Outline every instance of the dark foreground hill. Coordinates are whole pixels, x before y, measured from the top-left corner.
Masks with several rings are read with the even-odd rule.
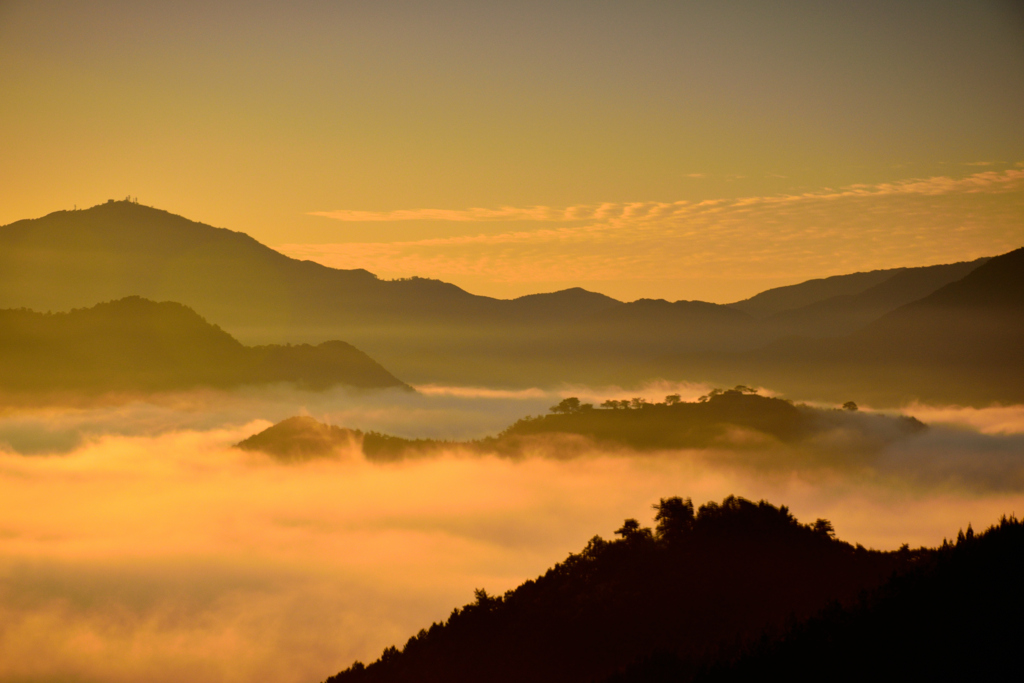
[[[408,387],[365,354],[345,342],[335,341],[315,345],[247,347],[182,304],[131,297],[65,313],[48,314],[25,310],[0,310],[0,391],[12,395],[78,393],[92,394],[127,391],[154,391],[289,382],[309,389],[321,389],[338,384],[362,388]]]
[[[706,353],[749,351],[787,335],[833,336],[853,329],[970,271],[978,262],[848,275],[771,291],[731,306],[692,301],[641,300],[626,303],[579,288],[506,300],[472,295],[451,284],[419,277],[387,282],[364,270],[340,270],[286,257],[240,232],[216,228],[139,204],[112,201],[86,210],[61,212],[0,227],[0,307],[27,307],[37,310],[65,310],[132,295],[182,302],[247,344],[347,339],[408,381],[518,386],[552,386],[565,382],[630,384],[652,378],[724,381]],[[684,366],[664,360],[682,353],[699,354]]]
[[[824,677],[831,681],[900,680],[1022,680],[1024,664],[1018,653],[1024,630],[1018,617],[1024,604],[1024,586],[1019,579],[1024,566],[1024,526],[1015,519],[1005,519],[981,535],[961,532],[956,542],[922,554],[915,568],[893,578],[852,605],[832,605],[814,617],[791,627],[780,637],[766,637],[736,658],[724,658],[695,677],[700,683],[720,683],[756,680],[820,681]],[[680,659],[663,653],[636,664],[608,683],[649,683],[686,680],[688,666]]]
[[[881,678],[896,681],[895,673],[939,672],[968,671],[1002,674],[1010,667],[1020,670],[1016,644],[1024,631],[1018,615],[1024,604],[1018,575],[1024,567],[1024,535],[1020,522],[1006,521],[987,533],[936,549],[872,551],[835,539],[826,519],[802,525],[785,509],[729,496],[722,504],[708,503],[695,512],[689,499],[668,498],[656,505],[656,530],[642,528],[636,520],[626,520],[613,542],[595,536],[585,549],[501,597],[477,588],[476,600],[411,637],[401,650],[392,646],[369,666],[358,662],[327,680],[331,683],[589,682],[602,681],[640,682],[767,679],[766,670],[784,679],[817,680]]]
[[[846,450],[873,452],[888,443],[922,432],[927,426],[913,418],[860,413],[853,409],[840,410],[820,409],[755,394],[743,387],[725,391],[715,390],[698,402],[683,402],[671,395],[663,404],[643,401],[609,401],[599,409],[573,398],[564,400],[547,415],[523,418],[495,436],[466,442],[411,439],[326,425],[308,416],[291,417],[237,444],[242,450],[261,451],[286,462],[334,455],[339,449],[358,446],[369,461],[386,461],[437,454],[446,449],[511,456],[542,452],[561,458],[581,455],[596,448],[648,451],[692,448],[757,449],[771,443],[798,445],[828,434],[842,433]]]

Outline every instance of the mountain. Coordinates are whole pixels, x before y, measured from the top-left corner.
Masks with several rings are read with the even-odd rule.
[[[782,637],[764,641],[733,661],[720,662],[695,677],[701,683],[760,680],[821,681],[824,671],[832,681],[862,681],[882,675],[887,680],[1019,680],[1024,674],[1024,664],[1018,655],[1022,630],[1018,616],[1024,603],[1024,588],[1018,578],[1024,567],[1024,526],[1015,519],[1005,519],[984,533],[976,536],[970,527],[952,542],[920,558],[913,570],[895,577],[851,606],[837,606],[789,629]],[[684,663],[662,656],[637,665],[608,683],[637,683],[655,680],[684,680]]]
[[[337,457],[342,449],[359,447],[367,459],[380,462],[391,461],[437,452],[449,442],[421,439],[406,439],[373,432],[367,432],[324,424],[308,416],[296,416],[284,420],[236,444],[236,448],[252,452],[262,452],[282,462],[298,462],[321,458]]]
[[[10,394],[43,393],[101,393],[121,391],[158,391],[206,386],[217,387],[287,382],[315,390],[339,384],[362,388],[408,387],[355,347],[337,340],[317,345],[246,347],[215,325],[211,325],[190,308],[173,302],[156,303],[139,297],[130,297],[64,313],[40,313],[25,309],[0,310],[0,391]]]
[[[959,280],[946,285],[920,299],[900,307],[846,336],[831,339],[787,338],[750,352],[682,356],[673,361],[679,370],[696,367],[719,383],[735,379],[762,384],[790,393],[827,400],[843,400],[851,396],[876,405],[905,403],[914,400],[986,405],[996,401],[1015,403],[1024,401],[1024,364],[1020,355],[1024,344],[1024,248],[988,260]]]
[[[884,315],[902,306],[922,298],[941,288],[966,276],[989,259],[984,258],[973,261],[917,268],[898,269],[889,277],[877,284],[857,293],[834,296],[800,307],[779,312],[764,318],[763,324],[771,329],[779,336],[799,335],[825,337],[834,337],[854,332]]]
[[[916,268],[900,268],[869,271],[809,280],[798,284],[769,289],[750,298],[727,305],[759,320],[844,297],[852,297],[866,292],[890,281],[889,296],[906,299],[900,303],[907,303],[923,296],[943,285],[960,278],[987,260],[983,258],[971,262]],[[896,294],[905,287],[913,291],[909,296]],[[902,304],[896,302],[889,310]]]
[[[579,289],[507,300],[472,295],[448,283],[421,278],[385,281],[364,270],[340,270],[286,257],[244,234],[197,223],[164,211],[124,201],[111,201],[86,210],[62,211],[0,227],[0,306],[64,311],[130,295],[182,302],[247,343],[317,342],[341,338],[349,340],[417,381],[447,380],[454,376],[469,380],[494,365],[494,353],[532,349],[550,325],[621,304],[613,299]],[[534,358],[543,373],[552,367],[548,358]]]
[[[339,449],[353,444],[362,436],[359,432],[321,423],[313,418],[306,416],[295,416],[282,421],[238,443],[236,447],[242,450],[263,452],[283,461],[301,461],[334,455]]]
[[[800,444],[831,434],[842,434],[846,447],[864,453],[924,431],[928,427],[913,418],[860,413],[849,403],[844,410],[831,410],[793,404],[785,400],[757,395],[743,387],[731,390],[715,390],[697,402],[680,402],[677,395],[668,397],[664,403],[609,401],[600,409],[570,397],[551,409],[551,414],[520,419],[496,436],[463,442],[410,439],[327,425],[305,415],[289,418],[236,444],[241,450],[260,451],[284,462],[336,456],[341,449],[358,447],[369,461],[391,461],[440,453],[446,448],[482,454],[518,457],[528,453],[539,454],[550,453],[562,459],[594,451],[594,447],[643,451],[703,448],[732,449],[763,448],[766,443]]]
[[[613,542],[595,536],[586,547],[537,577],[497,597],[477,588],[474,601],[412,636],[401,649],[389,647],[369,666],[357,661],[325,683],[456,683],[469,682],[646,683],[766,679],[799,680],[1016,680],[1022,670],[1017,647],[1024,630],[1018,617],[1024,601],[1018,573],[1024,568],[1024,525],[1012,518],[976,537],[971,530],[939,548],[878,552],[835,539],[827,519],[802,525],[784,508],[730,496],[721,503],[709,502],[695,512],[690,499],[667,498],[655,505],[657,529],[642,528],[636,519],[626,519]]]
[[[506,386],[548,386],[570,383],[629,385],[656,377],[697,381],[716,377],[710,355],[750,351],[795,334],[832,337],[849,332],[969,271],[976,263],[853,274],[773,290],[729,306],[693,301],[640,300],[626,303],[578,288],[505,300],[473,295],[449,283],[420,278],[385,281],[364,270],[340,270],[286,257],[242,233],[216,228],[135,203],[112,201],[83,211],[64,211],[0,227],[0,306],[62,311],[129,296],[181,302],[246,344],[316,343],[343,338],[369,353],[390,369],[411,382]],[[682,354],[691,354],[686,364],[673,361]]]

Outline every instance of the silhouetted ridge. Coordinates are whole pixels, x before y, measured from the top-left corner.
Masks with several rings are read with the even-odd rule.
[[[749,351],[788,335],[835,336],[857,328],[972,266],[967,264],[856,274],[777,289],[727,307],[704,302],[640,300],[628,304],[578,288],[505,300],[473,295],[451,284],[417,277],[386,281],[363,270],[340,270],[287,257],[238,232],[216,228],[131,202],[112,202],[85,210],[61,212],[0,227],[0,306],[62,311],[130,295],[182,302],[247,344],[346,339],[409,381],[516,386],[548,386],[571,382],[627,385],[657,377],[732,383],[717,371],[714,354]],[[770,313],[814,304],[814,308],[764,321]],[[692,354],[682,371],[671,359],[685,353]]]
[[[641,399],[604,402],[603,409],[585,405],[555,406],[552,414],[520,420],[503,432],[496,441],[498,446],[515,444],[520,438],[550,434],[575,434],[587,437],[599,443],[615,443],[637,449],[703,448],[716,446],[731,447],[742,446],[734,439],[737,429],[766,436],[784,443],[798,443],[806,439],[835,430],[840,430],[882,442],[911,435],[926,429],[923,424],[912,418],[859,413],[853,411],[819,409],[777,398],[760,396],[745,386],[729,390],[715,390],[695,402],[681,402],[678,396],[668,397],[664,403],[650,403]],[[764,443],[755,440],[753,445],[761,447]]]
[[[242,450],[262,452],[284,462],[289,462],[336,456],[340,449],[358,446],[370,461],[388,461],[434,452],[448,444],[442,441],[410,439],[323,424],[309,416],[296,416],[282,421],[236,444],[235,447]]]
[[[870,450],[926,430],[926,426],[914,418],[858,413],[853,402],[846,404],[854,409],[828,410],[796,405],[781,399],[758,396],[745,386],[731,390],[715,390],[695,403],[680,402],[678,396],[668,396],[665,403],[650,403],[640,399],[606,401],[600,409],[571,397],[551,408],[552,414],[521,419],[496,436],[464,442],[411,439],[328,426],[308,417],[292,417],[237,444],[239,448],[264,452],[286,460],[295,452],[319,457],[333,454],[338,448],[358,443],[368,460],[391,460],[435,454],[446,448],[507,456],[520,456],[527,452],[546,453],[559,457],[577,456],[592,451],[595,446],[646,450],[719,447],[724,448],[763,447],[765,438],[793,444],[834,431],[842,431],[849,449],[859,436],[861,450]],[[745,438],[754,433],[761,439],[736,438],[739,429]],[[551,447],[537,450],[538,440]],[[585,437],[581,440],[565,441],[565,437]]]
[[[720,504],[709,503],[695,510],[689,499],[667,498],[656,505],[656,529],[644,528],[636,520],[626,519],[613,542],[595,536],[582,551],[569,557],[542,575],[499,597],[478,588],[474,602],[454,611],[444,624],[436,623],[409,639],[402,649],[387,648],[379,660],[366,666],[359,663],[328,679],[329,683],[468,682],[584,682],[604,679],[651,654],[665,653],[690,673],[736,652],[765,633],[781,629],[788,619],[806,619],[830,603],[851,604],[861,591],[880,585],[895,570],[911,566],[922,554],[873,552],[836,540],[826,519],[802,525],[785,509],[730,496]]]
[[[345,342],[327,342],[316,345],[246,347],[187,307],[173,302],[156,303],[139,297],[131,297],[65,313],[45,314],[24,309],[0,310],[0,390],[13,393],[147,391],[181,389],[203,386],[220,387],[288,381],[307,388],[322,389],[337,384],[368,388],[383,387],[407,387],[369,357]]]
[[[766,633],[760,642],[736,658],[725,657],[698,673],[694,680],[703,683],[761,680],[811,681],[920,680],[1021,680],[1024,668],[1018,649],[1024,632],[1019,616],[1024,605],[1024,586],[1019,579],[1024,569],[1024,526],[1017,519],[1005,519],[982,534],[961,531],[955,544],[947,543],[935,550],[919,553],[910,570],[849,605],[833,605],[807,621],[794,625],[778,638]],[[687,681],[690,667],[679,658],[663,653],[641,660],[607,683],[652,683],[656,681]]]
[[[732,308],[746,313],[756,318],[763,318],[814,304],[834,297],[855,295],[881,283],[904,270],[902,267],[897,269],[879,270],[812,279],[801,283],[769,289],[745,300],[727,304]]]
[[[783,391],[833,401],[852,393],[873,404],[904,404],[915,400],[988,406],[994,402],[1016,403],[1024,400],[1024,368],[1020,351],[1024,346],[1024,248],[991,258],[959,279],[916,301],[896,308],[851,334],[829,339],[794,337],[779,340],[754,351],[739,353],[678,354],[671,362],[676,368],[701,367],[703,376],[716,382],[751,381]]]
[[[973,261],[927,267],[899,269],[880,283],[858,293],[835,296],[798,308],[786,310],[770,316],[764,321],[766,325],[777,328],[781,333],[823,337],[834,337],[854,332],[891,311],[929,295],[939,289],[966,276],[990,259],[984,258]]]

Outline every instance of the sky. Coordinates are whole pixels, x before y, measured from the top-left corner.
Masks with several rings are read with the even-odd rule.
[[[394,278],[414,275],[451,281],[475,293],[504,297],[581,286],[620,298],[736,300],[773,286],[852,271],[950,262],[1003,253],[1024,242],[1024,8],[1010,1],[800,2],[245,2],[0,2],[0,224],[126,197],[210,224],[242,231],[290,255]]]

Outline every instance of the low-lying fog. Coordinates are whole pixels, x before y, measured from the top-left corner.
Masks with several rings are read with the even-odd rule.
[[[0,422],[0,679],[131,681],[319,681],[361,658],[365,662],[473,599],[474,587],[500,593],[540,573],[597,534],[610,537],[626,516],[651,524],[651,504],[668,495],[691,496],[696,504],[734,494],[788,505],[801,521],[829,518],[842,539],[876,548],[935,545],[969,523],[981,529],[1005,514],[1024,512],[1024,406],[975,409],[911,405],[906,411],[932,426],[930,430],[872,453],[848,449],[842,433],[796,449],[768,443],[740,451],[600,452],[572,459],[491,457],[458,452],[394,464],[369,464],[354,450],[334,458],[289,466],[230,446],[285,417],[303,413],[334,424],[412,437],[467,439],[495,433],[525,414],[539,414],[566,395],[589,401],[640,396],[653,401],[675,392],[692,401],[708,387],[655,384],[638,391],[573,387],[557,393],[421,386],[419,394],[300,393],[282,387],[256,392],[174,394],[150,400],[68,408],[7,409]]]

